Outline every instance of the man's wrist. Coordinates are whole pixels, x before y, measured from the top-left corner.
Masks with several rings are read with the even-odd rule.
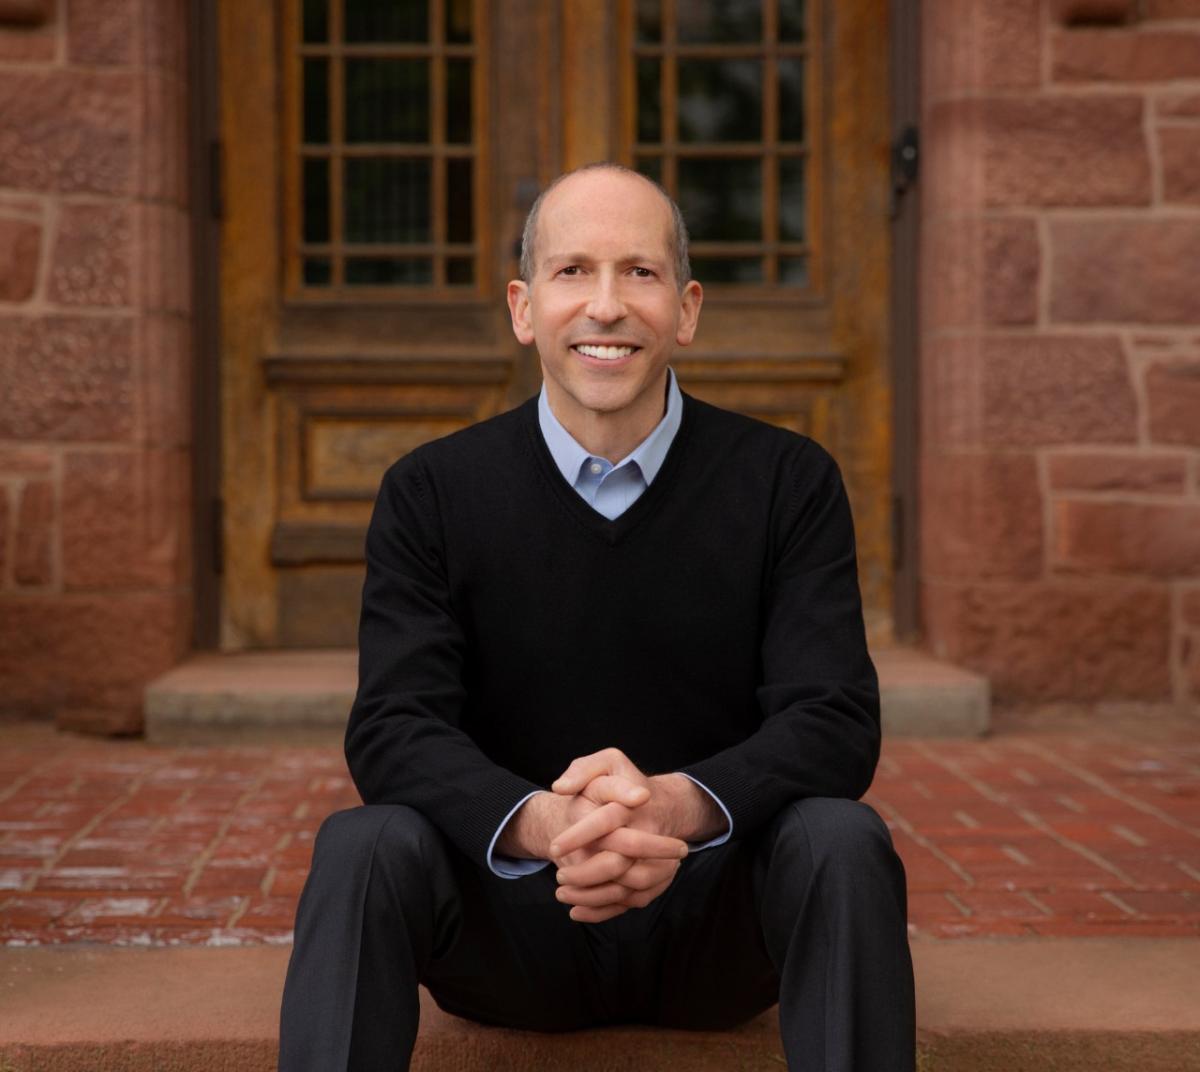
[[[662,833],[689,842],[708,841],[723,834],[728,828],[727,818],[709,794],[684,774],[672,773],[651,777],[652,802],[660,800]]]
[[[498,837],[495,848],[497,854],[514,859],[549,859],[549,846],[554,836],[561,830],[566,799],[551,792],[543,791],[530,797],[510,819]]]

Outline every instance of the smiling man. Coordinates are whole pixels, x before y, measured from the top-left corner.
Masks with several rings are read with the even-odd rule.
[[[540,395],[508,413],[412,451],[385,474],[369,531],[360,636],[360,684],[346,735],[347,760],[366,805],[330,817],[322,827],[299,911],[283,1006],[280,1063],[283,1072],[406,1069],[417,1033],[419,982],[450,1012],[487,1023],[554,1031],[622,1021],[708,1029],[738,1024],[778,1002],[783,1046],[790,1070],[912,1070],[914,1062],[913,976],[906,935],[904,871],[880,816],[858,799],[871,782],[879,751],[878,683],[865,645],[850,509],[835,461],[815,442],[683,395],[668,363],[695,334],[703,291],[690,277],[684,221],[664,191],[629,170],[605,163],[562,176],[535,203],[524,231],[521,279],[508,284],[508,302],[517,339],[537,347],[545,381]]]

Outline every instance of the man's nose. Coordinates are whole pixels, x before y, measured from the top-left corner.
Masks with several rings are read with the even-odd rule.
[[[620,319],[627,314],[620,293],[619,282],[615,276],[607,273],[601,273],[596,278],[590,295],[586,312],[590,319],[604,323],[610,323]]]

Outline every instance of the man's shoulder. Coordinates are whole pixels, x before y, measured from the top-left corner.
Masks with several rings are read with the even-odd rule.
[[[713,453],[735,462],[758,465],[778,461],[802,461],[806,467],[836,464],[830,454],[819,442],[804,434],[749,415],[720,407],[685,394],[685,411],[693,421],[697,440],[706,454]]]

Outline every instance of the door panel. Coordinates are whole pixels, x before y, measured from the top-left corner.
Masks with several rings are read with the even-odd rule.
[[[226,648],[352,645],[362,574],[362,539],[380,474],[390,461],[418,444],[512,406],[538,389],[538,361],[513,340],[503,300],[525,212],[539,188],[559,171],[598,159],[617,159],[653,174],[681,199],[695,233],[694,256],[707,297],[697,339],[674,363],[686,391],[814,436],[841,460],[855,507],[864,593],[873,636],[890,630],[889,395],[886,373],[887,163],[883,0],[805,5],[798,0],[720,4],[694,0],[437,0],[381,5],[362,0],[282,0],[273,6],[226,3],[220,7],[225,207],[222,243],[224,576],[221,638]]]

